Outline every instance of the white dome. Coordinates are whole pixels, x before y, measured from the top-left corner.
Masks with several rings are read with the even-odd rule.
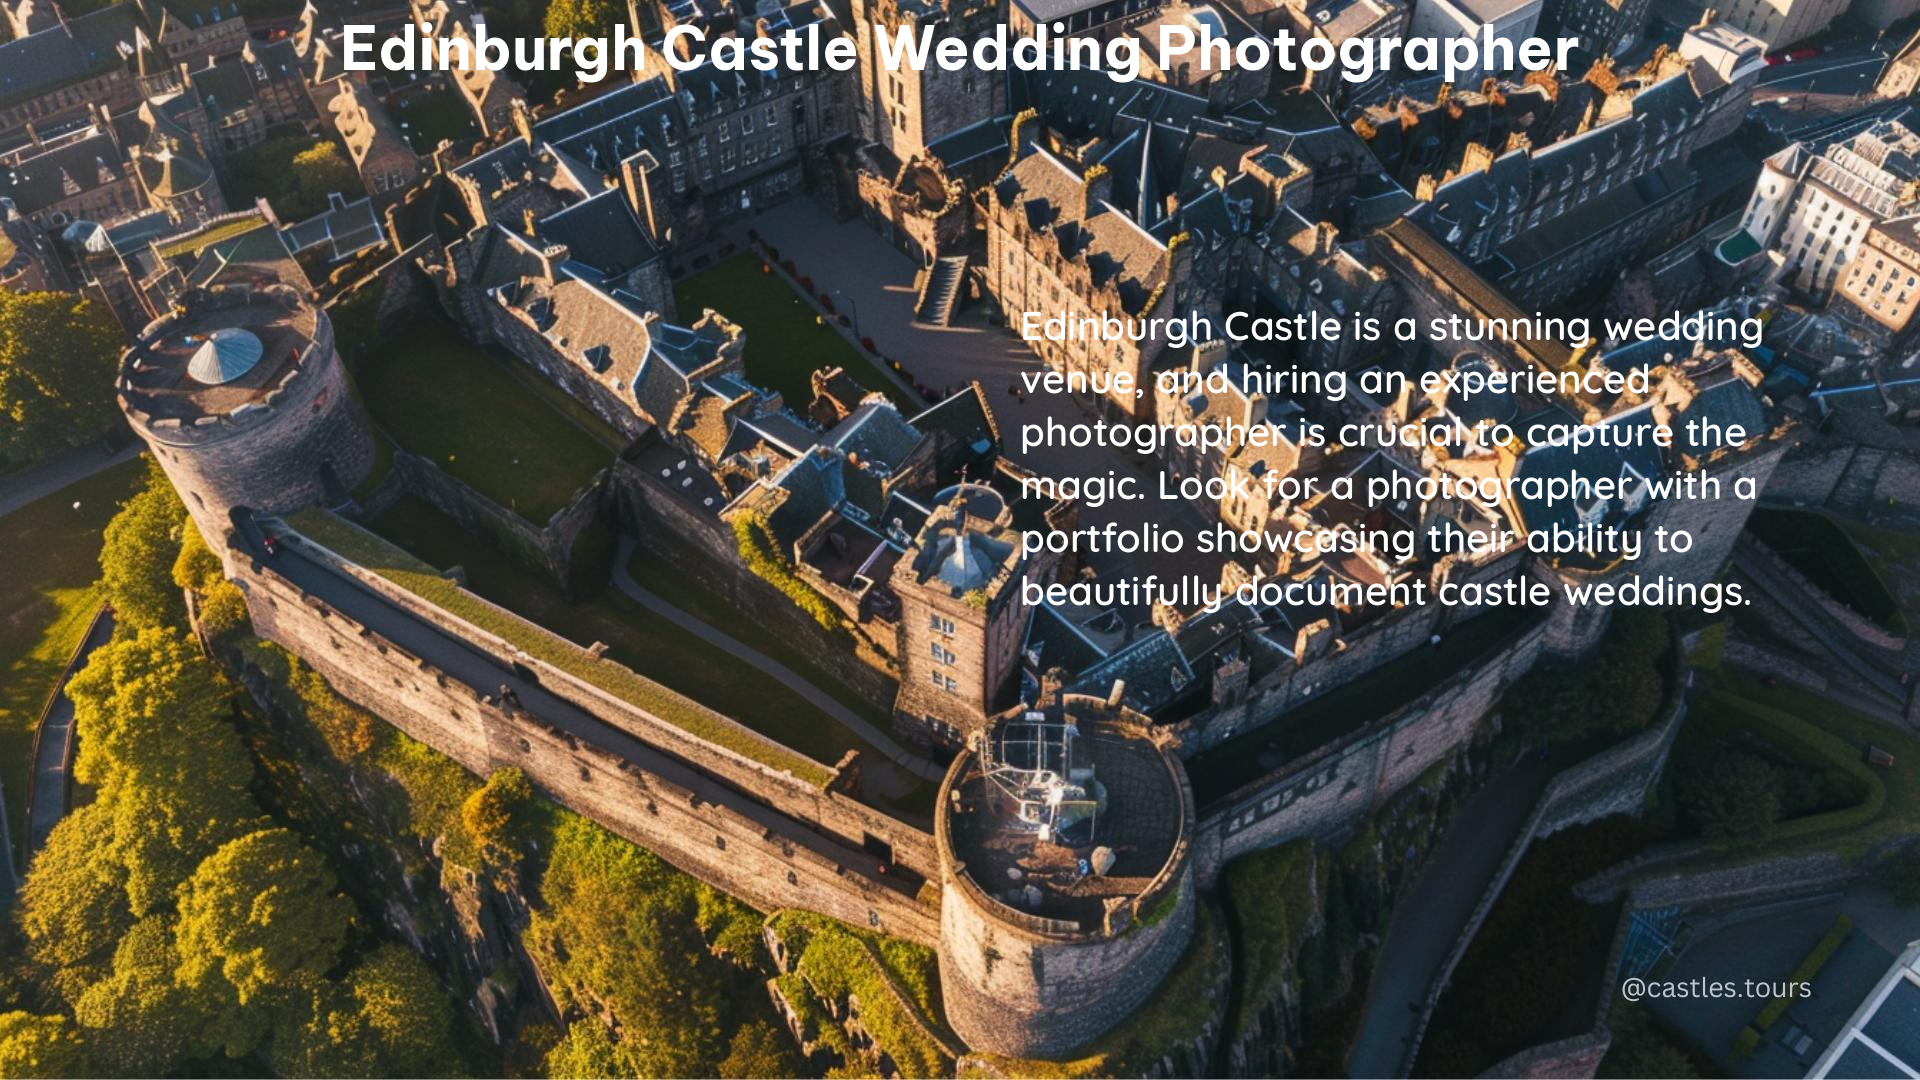
[[[204,339],[189,361],[188,374],[197,381],[209,385],[222,385],[243,376],[257,364],[263,352],[262,344],[251,331],[232,327],[216,330]]]

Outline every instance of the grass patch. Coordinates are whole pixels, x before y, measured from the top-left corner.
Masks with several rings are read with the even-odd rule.
[[[1844,775],[1844,781],[1828,786],[1864,794],[1857,803],[1778,822],[1768,840],[1773,841],[1856,829],[1878,818],[1886,808],[1887,792],[1880,776],[1862,760],[1862,755],[1852,744],[1793,714],[1730,693],[1713,691],[1697,700],[1688,719],[1687,745],[1675,748],[1678,755],[1717,753],[1726,747],[1753,746],[1775,761],[1801,766],[1813,772],[1828,771]]]
[[[34,724],[67,659],[81,639],[102,597],[96,587],[103,530],[123,500],[141,489],[146,464],[138,459],[114,466],[0,518],[0,562],[8,571],[0,576],[0,782],[4,783],[8,829],[17,844],[26,837],[26,798]]]
[[[955,1059],[932,1033],[940,1028],[937,994],[937,960],[932,950],[903,940],[874,935],[814,913],[786,910],[774,913],[768,920],[795,959],[793,972],[782,978],[781,989],[822,1033],[835,1022],[812,1011],[828,1000],[837,1006],[851,997],[859,1002],[861,1024],[874,1039],[876,1049],[890,1057],[903,1077],[951,1076]],[[834,1045],[844,1054],[852,1048]]]
[[[511,508],[536,525],[544,525],[613,457],[606,446],[539,400],[532,400],[500,363],[483,350],[461,339],[447,320],[435,315],[416,318],[405,331],[378,345],[359,370],[359,388],[374,419],[404,449],[425,458],[501,505]]]
[[[1893,633],[1903,635],[1908,631],[1896,598],[1847,532],[1823,514],[1764,507],[1755,509],[1746,528],[1775,551],[1801,574],[1846,606]]]
[[[158,248],[160,256],[167,259],[190,255],[197,257],[209,247],[258,228],[262,225],[262,220],[256,216],[250,215],[243,218],[221,223],[195,233],[172,240]]]
[[[401,98],[393,114],[415,152],[424,155],[431,154],[443,139],[452,140],[455,146],[464,149],[483,136],[463,98],[450,87],[430,92],[411,94]]]
[[[1795,983],[1811,983],[1851,933],[1853,926],[1850,916],[1841,913],[1834,924],[1795,969],[1788,981]],[[1795,999],[1782,994],[1771,1000],[1756,1017],[1754,1027],[1763,1035],[1782,1017]]]
[[[1813,850],[1833,850],[1848,857],[1858,855],[1879,839],[1909,836],[1920,831],[1920,737],[1873,718],[1866,717],[1821,696],[1789,685],[1769,689],[1756,677],[1740,671],[1722,674],[1722,689],[1764,712],[1792,716],[1830,737],[1822,742],[1828,754],[1846,753],[1855,762],[1862,762],[1868,746],[1884,749],[1895,757],[1896,765],[1886,770],[1860,765],[1877,783],[1879,794],[1869,796],[1879,809],[1870,819],[1855,823],[1830,823],[1819,829],[1793,829],[1794,821],[1783,826],[1765,850],[1772,857]]]
[[[1238,858],[1225,867],[1222,888],[1229,916],[1234,922],[1240,949],[1235,972],[1240,988],[1236,1007],[1229,1019],[1228,1040],[1237,1040],[1249,1030],[1253,1021],[1293,980],[1295,961],[1313,917],[1316,864],[1312,840],[1303,839]]]
[[[705,308],[712,308],[747,331],[746,375],[753,383],[780,393],[789,407],[802,411],[812,399],[811,374],[816,370],[840,365],[863,388],[885,392],[907,411],[918,408],[872,360],[848,343],[834,327],[824,324],[813,308],[776,273],[762,273],[762,259],[749,251],[723,260],[676,283],[675,298],[682,322],[696,322]],[[844,307],[844,298],[834,301]]]
[[[507,572],[507,562],[485,564],[485,579],[523,602],[518,608],[509,600],[491,603],[449,581],[428,564],[388,542],[325,511],[314,509],[294,514],[289,523],[316,542],[484,630],[509,641],[526,652],[618,698],[625,700],[696,736],[816,785],[824,785],[833,774],[818,762],[773,741],[710,708],[617,662],[645,655],[629,637],[605,659],[597,659],[580,646],[544,626],[613,644],[620,637],[621,620],[599,605],[607,600],[572,606],[550,588],[523,574]],[[420,522],[436,532],[460,534],[435,514]],[[735,665],[716,684],[750,675]],[[714,685],[705,669],[695,685]],[[410,512],[423,516],[426,508],[414,507]],[[799,711],[789,700],[784,710]],[[501,608],[512,607],[517,616]]]

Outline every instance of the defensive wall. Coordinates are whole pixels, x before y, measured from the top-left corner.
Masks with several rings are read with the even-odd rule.
[[[484,536],[531,569],[550,575],[555,582],[572,593],[582,582],[576,576],[602,575],[591,584],[598,585],[604,581],[605,566],[587,566],[576,561],[576,545],[584,532],[602,518],[606,474],[604,470],[574,493],[567,505],[554,513],[545,524],[530,521],[524,515],[495,501],[446,471],[430,459],[396,448],[388,475],[365,509],[374,516],[399,493],[411,494],[425,501],[472,534]]]
[[[393,606],[499,660],[503,673],[516,661],[535,672],[541,686],[619,732],[639,740],[685,769],[655,769],[589,744],[526,710],[483,699],[484,691],[461,682],[241,553],[229,553],[228,573],[245,591],[256,634],[300,654],[342,694],[481,776],[503,766],[517,766],[548,796],[658,854],[675,866],[764,910],[799,908],[932,946],[937,939],[935,908],[908,892],[826,856],[805,843],[805,832],[817,833],[857,850],[885,844],[896,866],[931,881],[938,876],[931,836],[837,792],[714,745],[627,702],[620,701],[363,569],[347,563],[302,537],[288,537],[324,567]],[[694,789],[708,784],[725,795],[717,800]],[[774,814],[753,814],[745,799]]]
[[[1425,998],[1425,1003],[1408,1045],[1401,1072],[1410,1072],[1441,994],[1532,842],[1568,828],[1624,813],[1637,813],[1660,776],[1670,750],[1687,714],[1686,692],[1693,678],[1691,669],[1680,669],[1677,659],[1668,667],[1670,703],[1660,723],[1556,775],[1546,786],[1465,925],[1460,929]],[[1519,1055],[1539,1054],[1535,1067],[1545,1061],[1583,1061],[1589,1054],[1595,1064],[1608,1046],[1606,1022],[1608,995],[1603,1001],[1592,1032],[1558,1044],[1534,1048]],[[1525,1071],[1505,1072],[1497,1065],[1492,1075],[1590,1075],[1585,1073]],[[1620,943],[1616,940],[1611,964],[1617,968]]]
[[[1811,439],[1787,453],[1767,482],[1764,493],[1768,500],[1799,506],[1823,506],[1843,514],[1862,518],[1875,509],[1920,504],[1920,459],[1911,452],[1870,446],[1840,439]]]
[[[899,689],[889,641],[876,641],[860,630],[839,637],[825,630],[776,587],[753,573],[739,555],[737,542],[729,525],[657,476],[651,464],[642,464],[623,455],[608,472],[607,500],[618,526],[647,552],[741,611],[750,612],[768,631],[866,700],[890,707]]]
[[[1122,705],[1119,690],[1108,699],[1068,694],[1057,707],[1078,723],[1079,743],[1103,746],[1096,772],[1106,791],[1099,836],[1118,853],[1115,865],[1067,886],[1071,899],[1048,896],[1058,885],[1027,886],[1033,897],[1017,906],[992,891],[1020,887],[990,848],[1011,825],[994,814],[982,752],[969,748],[956,756],[942,783],[934,817],[942,871],[940,971],[943,1002],[949,1023],[975,1050],[1025,1057],[1055,1055],[1085,1044],[1110,1029],[1150,997],[1187,948],[1195,921],[1195,886],[1189,839],[1194,814],[1190,784],[1168,736]],[[1097,896],[1083,895],[1090,881],[1106,885]],[[1001,722],[1043,714],[1016,710]],[[1034,870],[1024,880],[1043,880]]]

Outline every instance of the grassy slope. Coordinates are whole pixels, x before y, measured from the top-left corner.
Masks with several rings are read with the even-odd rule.
[[[0,607],[0,780],[4,781],[9,828],[14,838],[24,837],[26,789],[34,723],[66,660],[79,642],[99,600],[95,588],[102,531],[122,500],[137,491],[145,466],[138,460],[121,464],[35,502],[0,520]]]
[[[374,419],[401,447],[428,459],[502,505],[513,508],[534,524],[543,525],[613,457],[607,447],[527,392],[505,369],[483,351],[461,340],[443,319],[422,317],[405,332],[381,344],[358,372],[359,388]]]
[[[405,503],[380,523],[381,529],[437,561],[457,552],[476,593],[551,631],[504,617],[439,576],[427,563],[321,511],[303,511],[294,522],[297,529],[392,581],[573,674],[702,737],[814,783],[825,783],[829,771],[809,755],[819,735],[848,734],[751,671],[735,666],[723,670],[669,627],[636,634],[651,616],[617,596],[573,604],[419,503]],[[772,745],[716,720],[715,712],[757,729],[756,720],[778,725],[770,734],[784,745]],[[606,641],[611,665],[594,660],[576,643]],[[666,679],[699,692],[703,700],[697,702],[669,686]]]
[[[812,400],[810,376],[817,369],[840,366],[866,389],[883,391],[910,407],[897,385],[831,327],[818,324],[816,313],[776,274],[762,274],[759,256],[743,252],[676,283],[675,296],[681,320],[689,325],[699,319],[704,308],[712,308],[747,331],[746,374],[757,385],[780,392],[787,405],[799,412]]]

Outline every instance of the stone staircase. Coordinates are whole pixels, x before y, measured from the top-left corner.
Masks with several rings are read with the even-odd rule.
[[[948,256],[940,258],[925,274],[915,314],[917,321],[934,326],[948,326],[960,299],[968,260],[966,256]]]

